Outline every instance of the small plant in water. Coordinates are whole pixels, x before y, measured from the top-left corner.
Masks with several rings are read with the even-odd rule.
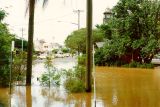
[[[58,73],[58,71],[53,65],[52,61],[52,57],[51,56],[47,56],[45,62],[45,66],[47,70],[44,74],[42,74],[41,78],[40,76],[40,81],[41,85],[45,86],[49,86],[50,87],[52,85],[59,86],[60,84],[60,73]]]

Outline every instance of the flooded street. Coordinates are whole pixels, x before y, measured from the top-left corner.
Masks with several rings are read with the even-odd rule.
[[[159,68],[151,69],[141,69],[123,68],[101,67],[97,67],[96,70],[96,107],[160,107],[160,70]],[[19,86],[14,87],[12,91],[11,100],[11,106],[10,104],[10,100],[9,89],[7,88],[0,88],[0,107],[10,107],[8,106],[15,107],[94,107],[93,92],[89,94],[87,93],[68,94],[65,91],[62,87],[58,88],[52,87],[50,89],[46,87],[41,87],[36,80],[37,76],[38,77],[45,71],[44,64],[40,62],[33,67],[33,86],[31,87]],[[71,68],[76,64],[76,60],[71,58],[66,58],[68,59],[62,58],[64,59],[55,59],[54,61],[54,65],[59,69],[67,69]]]

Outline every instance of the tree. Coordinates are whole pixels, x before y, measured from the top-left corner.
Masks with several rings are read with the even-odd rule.
[[[85,40],[86,42],[86,37],[87,33],[85,28],[82,28],[82,29],[74,31],[66,38],[65,43],[66,47],[70,48],[71,50],[75,50],[79,52],[86,53],[86,44]],[[101,30],[95,29],[93,31],[93,39],[92,37],[93,43],[103,41],[104,37],[103,32]]]
[[[29,86],[31,85],[31,81],[32,71],[32,57],[33,45],[33,41],[34,27],[34,18],[35,4],[35,0],[29,0],[29,19],[28,34],[28,47],[27,62],[27,70],[26,81],[26,85]]]
[[[28,1],[29,15],[29,19],[28,34],[28,47],[27,62],[27,73],[26,77],[27,75],[26,80],[26,85],[29,86],[31,85],[31,81],[32,71],[32,60],[33,46],[33,42],[34,28],[34,18],[35,8],[35,4],[37,0],[30,0]],[[43,0],[43,6],[45,6],[45,4],[46,4],[48,0]]]
[[[104,47],[103,51],[105,54],[104,58],[108,60],[117,61],[117,60],[122,61],[126,63],[130,63],[130,62],[134,61],[142,63],[150,63],[153,57],[158,51],[156,51],[160,48],[159,44],[160,32],[160,1],[158,0],[120,0],[116,6],[112,9],[113,16],[112,17],[106,24],[102,26],[103,30],[107,31],[111,30],[111,32],[109,36],[110,42],[109,44],[106,43]],[[109,27],[104,27],[107,26]]]
[[[9,62],[11,47],[11,42],[14,36],[10,34],[6,24],[1,21],[5,18],[6,14],[5,11],[0,9],[0,86],[8,86],[9,84]]]
[[[0,22],[4,19],[6,15],[5,11],[1,9],[0,12]]]
[[[22,39],[15,38],[14,42],[15,40],[15,48],[19,49],[19,51],[22,50]],[[29,41],[23,40],[23,50],[26,51],[27,51],[27,46],[28,42]]]

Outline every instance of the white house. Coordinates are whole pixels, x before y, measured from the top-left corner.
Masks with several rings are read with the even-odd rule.
[[[44,41],[43,39],[39,40],[37,39],[34,43],[34,47],[35,51],[39,52],[40,53],[48,53],[52,52],[53,49],[60,49],[61,47],[61,45],[57,43],[49,43]]]

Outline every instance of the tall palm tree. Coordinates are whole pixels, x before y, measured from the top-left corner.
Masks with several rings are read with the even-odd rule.
[[[89,92],[91,91],[91,79],[92,63],[92,40],[91,42],[92,38],[92,0],[87,0],[87,44],[86,48],[87,56],[87,64],[86,71],[87,69],[86,76],[86,91]],[[29,10],[29,19],[28,36],[28,47],[27,64],[27,72],[26,85],[29,86],[31,85],[31,81],[32,69],[32,56],[33,46],[33,42],[34,26],[34,16],[35,8],[35,4],[37,0],[29,0],[28,2],[29,6],[28,4]],[[49,1],[47,0],[43,0],[43,6],[45,6],[45,4]]]
[[[29,19],[28,34],[28,48],[27,52],[28,50],[27,59],[27,68],[26,81],[26,85],[29,86],[31,85],[32,68],[32,60],[33,46],[34,29],[34,20],[35,6],[37,0],[28,0],[27,3],[28,1],[28,5],[27,10],[29,10]],[[45,5],[48,1],[49,0],[43,0],[43,8]]]

